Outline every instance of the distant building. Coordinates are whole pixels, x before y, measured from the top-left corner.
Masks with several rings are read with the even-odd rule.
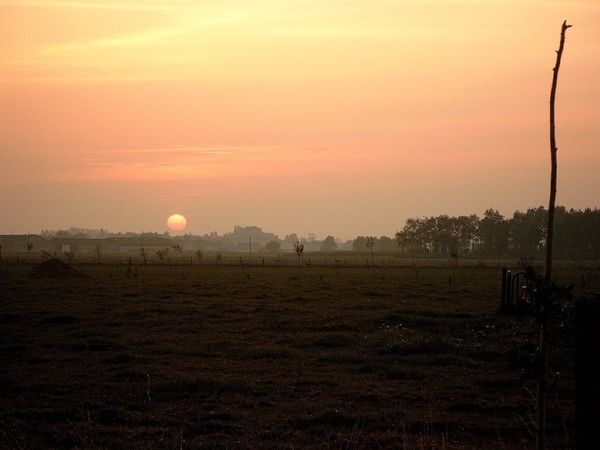
[[[140,236],[142,237],[124,238],[109,238],[114,244],[117,250],[121,252],[137,252],[142,247],[149,251],[160,250],[160,249],[169,248],[176,244],[172,239],[160,237],[152,237]]]
[[[54,248],[53,251],[58,252],[63,252],[67,251],[84,253],[89,252],[95,252],[98,248],[102,252],[114,252],[118,251],[118,246],[114,243],[112,239],[100,239],[78,238],[55,238],[51,240],[54,244]]]
[[[37,235],[0,235],[0,245],[2,246],[2,250],[6,252],[39,252],[43,250],[49,252],[54,252],[54,244],[50,241]]]

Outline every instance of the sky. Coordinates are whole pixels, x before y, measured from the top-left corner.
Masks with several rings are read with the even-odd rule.
[[[292,233],[349,239],[359,235],[392,236],[412,217],[482,214],[490,207],[509,217],[517,210],[548,205],[550,172],[549,99],[562,22],[569,22],[559,78],[556,104],[556,133],[558,152],[558,204],[577,209],[600,207],[600,4],[597,0],[313,0],[196,0],[0,0],[0,234],[40,233],[43,229],[102,228],[111,232],[167,231],[167,218],[176,212],[187,217],[188,228],[170,235],[232,232],[234,226],[258,226],[281,237]]]

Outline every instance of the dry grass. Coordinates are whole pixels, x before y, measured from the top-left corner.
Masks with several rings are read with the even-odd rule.
[[[77,266],[91,280],[35,280],[23,278],[31,266],[7,266],[0,281],[1,320],[0,337],[0,448],[32,448],[271,449],[408,449],[533,448],[534,409],[531,348],[538,341],[533,317],[498,315],[500,270],[493,268],[460,268],[457,285],[448,285],[449,268],[422,268],[417,280],[412,268],[302,268],[284,267],[138,266],[137,277],[126,277],[125,265]],[[555,328],[551,358],[551,401],[548,414],[549,447],[560,448],[573,441],[574,423],[573,342],[568,314]],[[575,271],[561,275],[578,279],[582,275]]]

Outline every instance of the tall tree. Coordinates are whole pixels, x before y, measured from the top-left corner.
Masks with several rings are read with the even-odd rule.
[[[511,243],[515,253],[519,258],[534,259],[537,257],[542,257],[542,251],[546,230],[547,213],[544,207],[542,206],[536,208],[528,208],[526,212],[515,211],[512,218],[509,223]]]
[[[482,242],[483,256],[488,257],[492,256],[497,257],[502,256],[507,252],[509,235],[508,227],[508,223],[503,215],[497,210],[490,208],[484,212],[484,217],[479,221],[478,228],[478,235]]]

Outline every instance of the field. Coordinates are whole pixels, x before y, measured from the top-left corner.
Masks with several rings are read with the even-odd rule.
[[[137,265],[107,264],[73,264],[87,279],[26,279],[34,264],[3,264],[0,268],[0,448],[21,449],[55,448],[100,449],[410,449],[533,448],[535,444],[535,396],[534,363],[538,334],[534,316],[499,314],[501,269],[497,267],[415,267],[291,266],[248,265]],[[547,438],[549,448],[575,448],[574,340],[571,307],[551,324]],[[560,281],[578,284],[587,272],[576,269],[557,270]]]

